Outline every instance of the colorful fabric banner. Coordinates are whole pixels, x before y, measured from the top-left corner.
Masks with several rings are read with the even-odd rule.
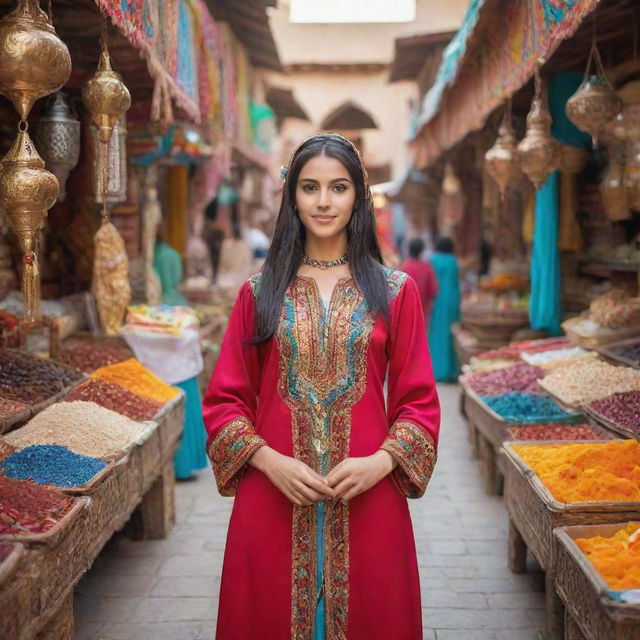
[[[415,141],[416,166],[423,167],[433,163],[442,153],[464,138],[469,132],[481,128],[489,114],[530,79],[540,59],[548,59],[562,41],[570,37],[587,15],[593,11],[600,0],[473,0],[463,26],[448,48],[433,88],[425,97]]]

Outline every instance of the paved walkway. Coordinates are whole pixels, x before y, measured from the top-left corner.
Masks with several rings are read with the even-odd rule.
[[[440,390],[443,412],[442,437],[438,465],[425,499],[411,502],[421,573],[425,640],[536,640],[544,622],[542,573],[534,568],[524,576],[511,575],[506,565],[506,514],[501,498],[485,496],[475,462],[471,457],[463,422],[458,413],[458,394],[456,386],[443,386]],[[232,501],[217,496],[210,472],[203,472],[196,481],[178,484],[177,493],[177,524],[167,541],[131,542],[119,535],[110,542],[76,590],[76,640],[212,640],[214,635],[217,599],[227,522]]]

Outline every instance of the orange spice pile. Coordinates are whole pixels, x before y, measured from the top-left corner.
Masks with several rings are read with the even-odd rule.
[[[636,522],[629,524],[610,537],[597,536],[590,538],[579,538],[574,541],[613,590],[640,589],[640,523]]]
[[[633,440],[622,440],[613,442],[558,445],[513,445],[513,449],[524,462],[534,471],[556,499],[565,503],[593,501],[640,501],[640,442]]]
[[[137,360],[133,358],[122,362],[99,368],[92,373],[92,377],[115,383],[144,398],[150,399],[163,404],[175,398],[179,393],[179,389],[167,384],[146,368]]]

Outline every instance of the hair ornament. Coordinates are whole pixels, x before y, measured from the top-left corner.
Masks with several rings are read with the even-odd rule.
[[[288,167],[286,166],[282,166],[280,170],[280,179],[284,181],[286,179],[288,171]]]

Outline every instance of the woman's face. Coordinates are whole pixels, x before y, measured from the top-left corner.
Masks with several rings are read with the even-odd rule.
[[[308,234],[324,240],[346,234],[346,228],[352,214],[356,196],[355,186],[345,166],[337,159],[323,155],[318,155],[309,160],[300,171],[296,187],[296,205],[300,219]]]

